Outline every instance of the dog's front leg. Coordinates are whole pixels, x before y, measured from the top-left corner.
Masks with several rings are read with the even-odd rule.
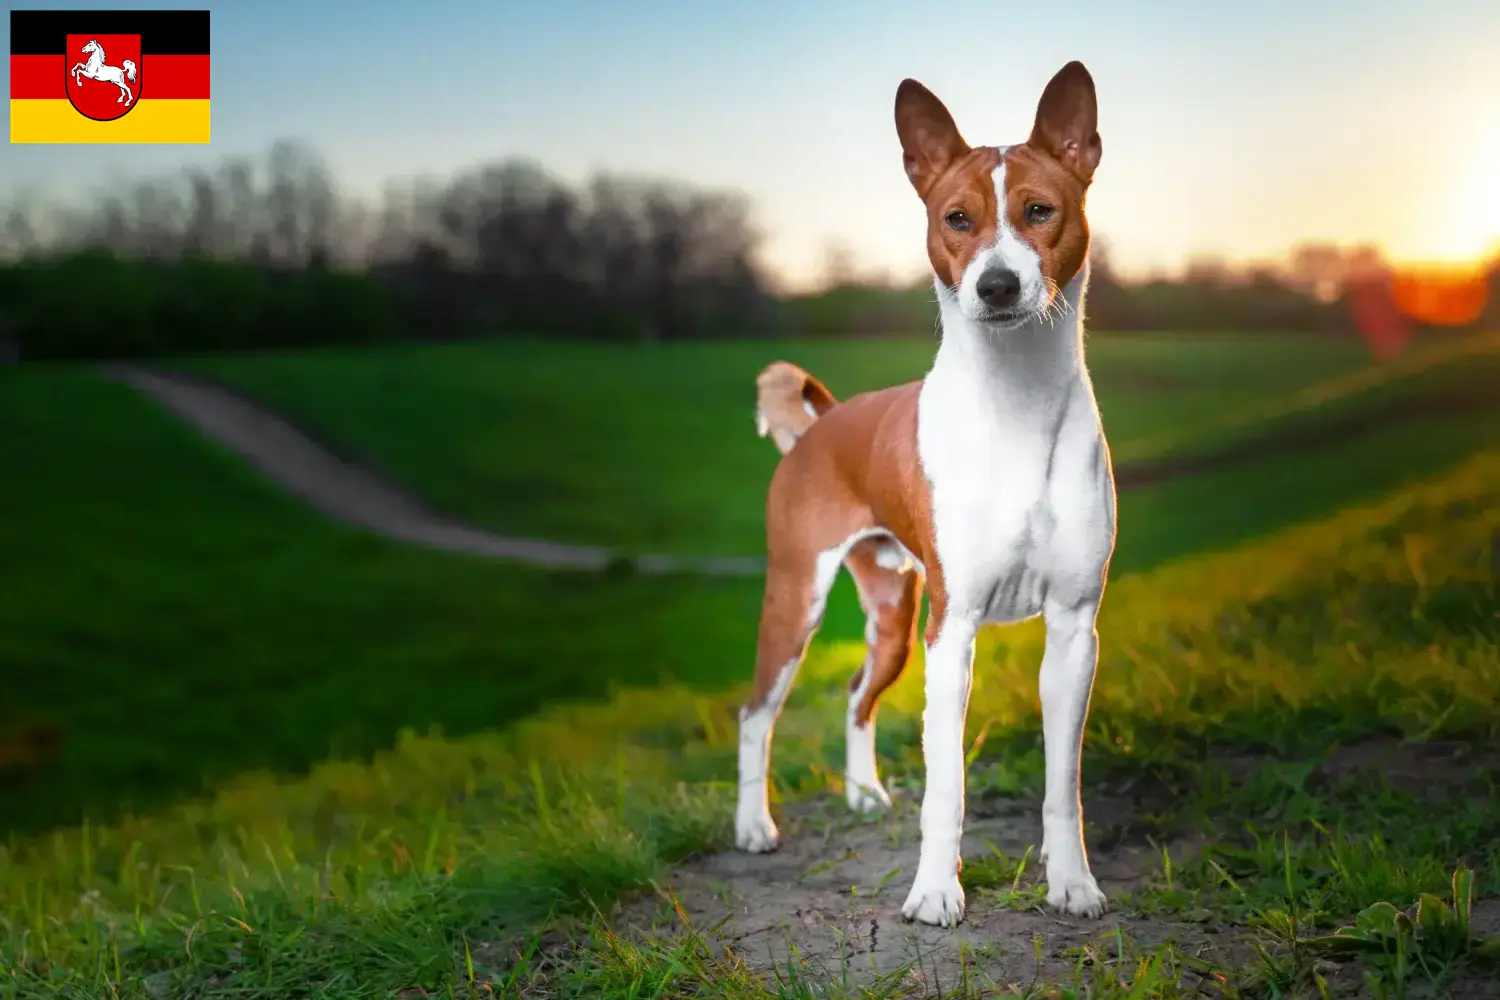
[[[954,927],[964,918],[965,896],[959,881],[960,848],[965,806],[964,728],[971,683],[976,625],[966,617],[949,614],[935,640],[927,649],[922,741],[926,768],[926,783],[921,812],[921,837],[919,861],[914,883],[902,911],[907,918],[939,926]]]
[[[1078,916],[1097,917],[1106,910],[1106,899],[1090,871],[1083,836],[1080,784],[1081,744],[1097,662],[1096,601],[1067,606],[1049,601],[1044,613],[1047,632],[1039,682],[1043,719],[1045,766],[1042,859],[1046,866],[1049,905],[1057,909]]]

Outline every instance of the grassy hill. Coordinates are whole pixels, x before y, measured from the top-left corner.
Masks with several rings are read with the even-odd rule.
[[[678,861],[728,844],[736,708],[748,670],[758,584],[549,575],[392,545],[320,520],[144,399],[83,371],[38,367],[0,373],[7,488],[0,493],[0,653],[8,681],[0,712],[0,996],[383,996],[387,995],[754,996],[760,973],[678,937],[650,943],[612,935],[611,900],[645,892]],[[1141,489],[1121,500],[1121,552],[1101,623],[1101,659],[1084,765],[1094,858],[1136,857],[1112,917],[1073,974],[1049,957],[1048,975],[1082,977],[1095,996],[1169,997],[1184,968],[1209,983],[1199,995],[1292,994],[1331,972],[1308,942],[1381,900],[1408,907],[1467,865],[1483,906],[1500,893],[1500,813],[1483,747],[1500,727],[1500,423],[1494,410],[1430,408],[1340,439]],[[847,593],[777,731],[777,807],[790,837],[888,838],[913,816],[919,782],[920,663],[896,686],[881,717],[880,752],[899,805],[891,827],[828,819],[818,804],[839,786],[842,687],[860,654]],[[538,401],[559,385],[585,386],[577,424],[531,421],[495,402],[493,427],[534,428],[524,451],[539,458],[576,435],[586,454],[662,455],[652,430],[727,443],[724,430],[673,419],[691,403],[637,390],[667,388],[680,361],[617,367],[629,380],[547,347],[526,379],[492,377]],[[1040,629],[1030,625],[985,633],[970,714],[971,811],[980,818],[1039,809],[1041,752],[1035,690]],[[400,351],[230,360],[276,385],[330,386],[326,412],[372,422],[369,389],[395,379],[384,427],[404,426],[427,405],[454,420],[485,411],[483,348],[432,349],[448,393],[402,373]],[[1344,963],[1349,976],[1477,990],[1491,976],[1484,951],[1429,937],[1407,941],[1403,966],[1373,955]],[[975,914],[1014,913],[1019,934],[1072,935],[1038,913],[1033,870],[1007,846],[964,866]],[[645,482],[591,524],[595,532],[660,516],[656,537],[690,547],[737,535],[714,520],[672,531]],[[769,465],[775,453],[750,433],[743,374],[759,361],[751,347],[716,383],[748,446]],[[684,461],[659,474],[672,490],[727,488]],[[1172,421],[1166,393],[1149,395],[1140,427],[1192,422],[1196,398]],[[917,356],[851,362],[873,385]],[[1208,966],[1184,927],[1227,943]],[[810,995],[820,970],[809,967],[777,995]],[[581,919],[571,933],[529,941],[560,916]],[[612,449],[579,432],[596,418],[614,434]],[[1289,394],[1321,381],[1277,373]],[[1220,378],[1229,381],[1243,357],[1225,349]]]

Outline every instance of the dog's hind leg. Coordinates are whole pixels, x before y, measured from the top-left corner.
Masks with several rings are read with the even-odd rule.
[[[849,807],[859,812],[873,812],[890,806],[890,799],[879,778],[875,744],[875,715],[880,696],[898,679],[907,664],[913,644],[921,596],[921,576],[900,548],[885,538],[869,538],[856,545],[844,562],[855,580],[867,618],[866,629],[867,654],[863,665],[850,680],[846,728],[846,756],[845,789]]]
[[[769,810],[769,766],[773,729],[810,639],[821,622],[825,603],[843,558],[843,548],[828,552],[802,551],[771,552],[759,628],[754,685],[751,699],[740,710],[738,803],[736,813],[736,843],[739,848],[756,854],[776,848],[779,834]]]

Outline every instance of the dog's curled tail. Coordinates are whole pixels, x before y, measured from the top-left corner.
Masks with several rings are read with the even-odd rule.
[[[779,360],[763,369],[757,378],[756,428],[761,437],[770,436],[782,454],[788,453],[814,421],[836,405],[838,401],[821,382],[799,366]]]

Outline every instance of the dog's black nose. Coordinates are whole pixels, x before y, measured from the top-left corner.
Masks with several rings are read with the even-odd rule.
[[[1019,296],[1021,285],[1019,276],[1015,271],[1002,267],[994,267],[983,272],[977,281],[976,290],[979,297],[985,304],[993,307],[1002,308],[1013,304]]]

